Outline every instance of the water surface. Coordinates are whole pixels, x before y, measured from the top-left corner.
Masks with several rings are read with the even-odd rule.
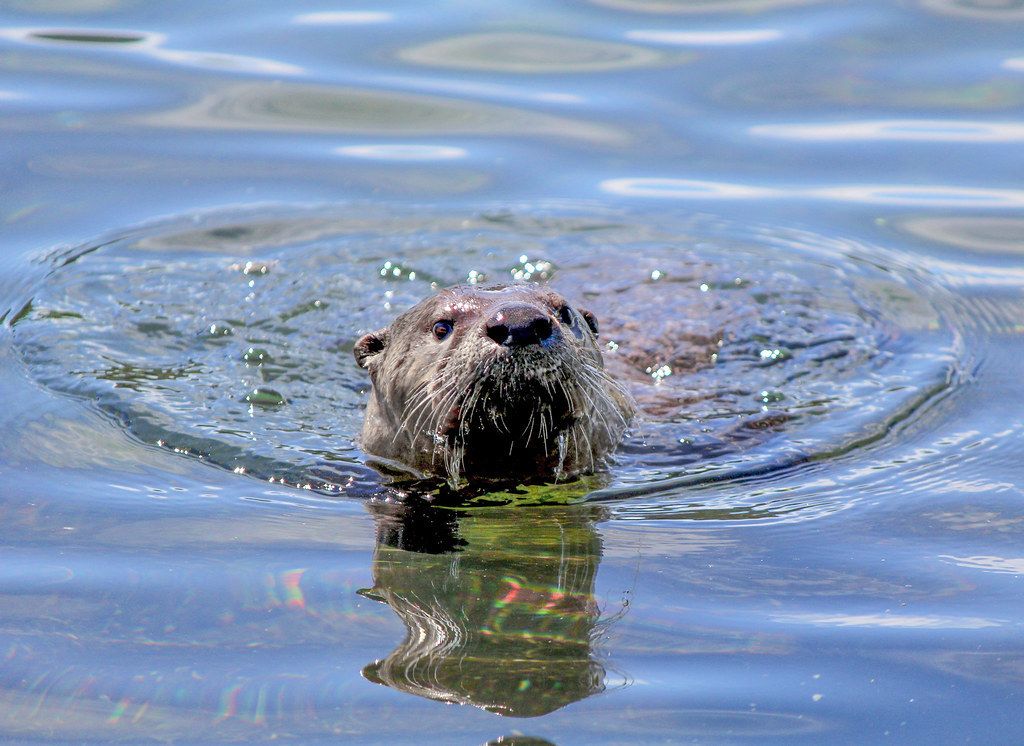
[[[677,2],[653,0],[339,8],[312,5],[77,3],[0,3],[0,102],[4,160],[0,286],[1,483],[0,732],[12,740],[229,742],[269,740],[472,743],[1018,741],[1023,733],[1015,706],[1024,682],[1020,603],[1023,321],[1024,14],[1012,3]],[[351,359],[351,344],[442,284],[513,279],[548,281],[599,316],[607,366],[629,386],[643,411],[606,472],[569,483],[524,486],[458,501],[394,484],[366,464],[356,439],[369,382]]]

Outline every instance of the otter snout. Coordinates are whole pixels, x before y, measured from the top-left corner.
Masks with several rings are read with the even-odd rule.
[[[500,306],[485,322],[485,334],[499,345],[511,347],[543,343],[552,337],[554,328],[551,317],[547,312],[536,306],[524,303],[511,303]]]

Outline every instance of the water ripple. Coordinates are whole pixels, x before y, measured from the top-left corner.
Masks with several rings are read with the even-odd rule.
[[[1024,19],[1024,8],[1015,0],[938,0],[919,0],[920,5],[923,9],[944,15],[970,18],[974,20],[996,22],[1012,22]]]
[[[672,55],[638,46],[573,37],[522,33],[485,33],[449,38],[402,50],[398,58],[411,63],[464,69],[513,73],[574,73],[616,70],[682,63],[688,60],[686,56]]]
[[[632,40],[658,44],[686,46],[707,46],[711,47],[758,44],[782,40],[785,35],[781,30],[767,28],[765,29],[741,29],[706,31],[648,30],[638,29],[627,32],[626,37]]]
[[[9,27],[0,29],[0,38],[28,44],[47,44],[74,49],[78,47],[97,49],[101,48],[146,56],[161,61],[178,65],[224,71],[269,75],[298,76],[306,71],[300,66],[266,58],[217,52],[175,49],[165,47],[166,35],[157,33],[93,28],[81,29],[14,28]]]
[[[496,279],[544,266],[564,292],[583,299],[601,319],[609,370],[632,388],[644,414],[607,477],[537,491],[532,500],[590,499],[618,503],[616,515],[668,516],[723,520],[798,520],[842,509],[850,501],[816,480],[814,467],[876,443],[954,386],[959,349],[942,307],[940,289],[928,285],[897,255],[843,240],[765,226],[738,240],[734,226],[673,223],[591,207],[579,212],[497,211],[477,214],[381,210],[250,216],[211,215],[198,227],[193,220],[146,227],[121,238],[54,258],[59,268],[12,325],[28,365],[49,387],[94,400],[144,442],[247,474],[342,494],[370,495],[381,487],[354,444],[366,382],[346,352],[353,340],[436,287],[471,277]],[[496,494],[479,497],[477,504],[514,498]],[[833,486],[857,476],[835,473]]]
[[[620,147],[630,142],[630,136],[620,128],[583,120],[537,113],[523,109],[445,97],[358,88],[255,82],[215,86],[198,101],[185,106],[139,117],[139,122],[152,126],[177,130],[202,128],[241,131],[272,131],[301,133],[419,135],[454,137],[464,135],[496,135],[577,139],[599,145]]]
[[[395,14],[383,11],[323,11],[299,14],[292,19],[292,23],[299,25],[329,26],[344,25],[362,25],[386,23],[394,20]]]
[[[987,209],[1019,208],[1024,205],[1024,190],[936,185],[908,185],[858,184],[811,187],[759,186],[746,184],[663,177],[626,177],[604,180],[598,185],[601,191],[611,194],[633,197],[692,200],[763,200],[768,199],[809,200],[880,205],[951,208],[956,207]]]
[[[594,4],[622,11],[672,15],[681,14],[712,14],[716,13],[731,14],[745,14],[768,11],[772,9],[817,4],[824,0],[644,0],[588,0]]]
[[[337,147],[334,152],[340,155],[358,158],[387,161],[443,161],[463,159],[467,156],[467,151],[462,147],[415,144],[368,144]]]
[[[748,129],[750,135],[808,142],[893,140],[911,142],[1009,143],[1024,141],[1024,123],[944,120],[919,120],[904,119],[894,120],[854,121],[837,123],[756,125]]]

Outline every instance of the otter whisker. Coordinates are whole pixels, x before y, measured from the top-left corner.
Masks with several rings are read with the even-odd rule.
[[[438,399],[444,399],[448,397],[454,387],[454,382],[443,379],[431,392],[429,385],[425,387],[417,389],[414,393],[421,392],[424,394],[423,398],[413,406],[410,410],[409,416],[403,422],[403,426],[408,423],[412,416],[417,416],[414,431],[418,431],[423,420],[422,414],[424,411],[433,412],[435,408]]]
[[[531,409],[528,421],[526,426],[524,429],[525,441],[524,445],[529,446],[533,439],[533,432],[538,413],[536,409]],[[547,452],[546,449],[546,442],[545,445],[545,456]]]
[[[415,415],[416,419],[414,424],[411,429],[411,432],[417,434],[421,432],[425,421],[429,421],[436,413],[435,401],[439,398],[443,401],[447,399],[451,396],[453,387],[446,384],[434,392],[433,397],[427,396],[411,410],[409,418]],[[404,420],[400,428],[404,430],[408,422]]]
[[[590,397],[590,392],[599,392],[602,406],[598,406],[592,399],[590,411],[598,414],[601,418],[605,431],[610,434],[614,431],[609,420],[609,411],[618,416],[623,430],[627,425],[625,418],[605,391],[605,387],[599,385],[595,378],[601,378],[594,369],[584,369],[583,373],[590,385],[585,393]],[[601,382],[606,383],[603,379]]]
[[[586,442],[591,472],[595,467],[593,447],[587,429],[582,427],[583,424],[591,421],[591,413],[595,406],[592,399],[586,391],[577,387],[572,388],[587,399],[590,406],[589,408],[582,408],[583,413],[578,421],[574,423],[567,432],[567,439],[573,446],[575,459],[579,461],[579,455],[581,435]]]
[[[403,433],[413,416],[424,407],[430,404],[431,398],[427,395],[430,381],[428,381],[416,387],[410,395],[402,412],[402,417],[394,432],[393,443]],[[422,398],[416,398],[422,396]]]
[[[581,372],[590,379],[593,389],[601,392],[610,405],[614,403],[611,396],[611,392],[617,393],[626,407],[625,411],[618,407],[613,406],[609,407],[618,418],[623,428],[629,427],[628,417],[631,417],[635,406],[632,396],[624,386],[610,377],[608,373],[603,369],[588,364],[581,367]]]
[[[423,431],[435,435],[441,426],[441,420],[451,410],[461,393],[458,386],[454,382],[438,395],[438,400],[433,403],[431,407],[425,409],[417,420],[415,430],[419,431],[421,425],[429,424],[429,428],[425,426]]]
[[[443,445],[447,450],[447,440],[444,436],[444,419],[448,417],[453,408],[463,394],[462,388],[457,381],[452,381],[447,394],[431,411],[432,417],[429,421],[429,434],[431,445],[430,453],[431,457],[431,464],[435,464],[438,456],[438,446]],[[445,457],[446,464],[449,457],[446,450]]]

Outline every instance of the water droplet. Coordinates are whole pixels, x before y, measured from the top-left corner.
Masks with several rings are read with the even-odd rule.
[[[404,277],[410,280],[414,279],[416,274],[414,270],[410,270],[407,266],[403,265],[396,261],[389,260],[384,262],[379,271],[379,275],[386,280],[392,280],[401,279]]]
[[[541,259],[531,261],[526,255],[521,255],[519,263],[510,269],[510,273],[515,280],[524,281],[540,281],[550,279],[554,271],[555,267],[553,263],[549,261]]]
[[[673,374],[672,373],[672,369],[667,365],[663,365],[656,367],[650,367],[646,368],[646,372],[657,382]]]
[[[272,358],[267,351],[259,348],[249,347],[243,355],[243,361],[250,365],[257,366],[272,360]]]
[[[225,337],[233,335],[233,328],[226,324],[212,323],[200,335],[209,338]]]
[[[286,401],[283,395],[272,389],[258,387],[247,393],[243,400],[251,405],[263,407],[271,407],[283,405]]]
[[[792,357],[791,351],[785,348],[771,348],[767,349],[762,349],[759,354],[760,359],[762,363],[768,365],[787,360]]]
[[[242,273],[246,275],[266,275],[269,271],[269,266],[266,264],[251,261],[247,261],[242,267]]]

